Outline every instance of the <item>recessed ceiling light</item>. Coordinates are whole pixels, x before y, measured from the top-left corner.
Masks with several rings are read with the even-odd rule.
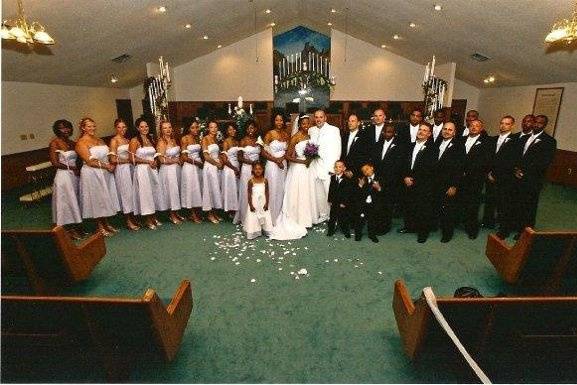
[[[492,74],[491,77],[490,75],[488,79],[489,81],[490,82],[494,82],[495,80],[495,78]]]
[[[110,80],[112,84],[113,82],[113,84],[118,82],[118,78],[114,75],[111,75]]]
[[[385,49],[387,47],[384,43],[383,45],[382,43],[381,48]]]
[[[489,80],[488,79],[484,79],[484,83],[487,84],[489,83]]]
[[[271,27],[273,27],[277,25],[275,24],[277,23],[273,22],[268,25]]]
[[[208,40],[210,38],[206,35],[204,35],[203,38],[204,40]]]
[[[264,12],[267,14],[270,14],[271,12],[271,10],[270,9],[266,9]]]
[[[336,13],[337,12],[336,9],[332,8],[331,11],[331,13]]]
[[[165,13],[167,10],[165,6],[160,6],[156,8],[156,11],[159,13]]]
[[[494,83],[495,81],[495,76],[493,75],[491,75],[489,76],[483,80],[485,84]]]
[[[394,34],[396,35],[393,35],[393,39],[395,40],[399,40],[401,38],[398,34]]]
[[[221,47],[222,49],[222,44],[221,46],[220,44],[216,47],[220,49]]]
[[[434,8],[436,11],[440,11],[442,10],[442,6],[440,4],[436,4],[434,7]]]
[[[328,26],[332,26],[333,25],[332,22],[328,22],[327,24]]]
[[[416,27],[416,24],[413,22],[412,21],[409,25],[409,27],[414,28]]]
[[[189,29],[193,26],[190,24],[185,24],[185,26],[183,26],[187,29]]]

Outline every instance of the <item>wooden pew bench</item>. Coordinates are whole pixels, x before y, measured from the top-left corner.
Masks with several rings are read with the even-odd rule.
[[[104,238],[100,233],[94,234],[78,245],[74,243],[63,227],[58,226],[50,230],[2,230],[1,234],[2,242],[2,294],[21,294],[26,293],[48,295],[57,294],[61,289],[88,279],[93,270],[106,253]],[[23,281],[24,287],[17,288],[8,286],[18,280]]]
[[[175,358],[183,337],[193,305],[192,292],[190,282],[183,280],[168,306],[164,306],[154,289],[148,289],[141,298],[63,297],[17,296],[2,296],[1,304],[2,316],[2,358],[3,380],[17,377],[26,360],[34,356],[32,365],[52,354],[82,355],[90,352],[100,367],[104,369],[108,380],[127,382],[131,368],[135,363],[170,362]],[[51,378],[35,378],[33,382],[51,382]]]
[[[526,228],[514,246],[510,246],[494,234],[488,236],[486,248],[486,255],[504,281],[534,295],[549,295],[564,291],[576,295],[577,283],[577,231],[536,231],[530,228]]]
[[[577,382],[577,307],[577,297],[535,297],[465,298],[437,297],[436,302],[439,309],[467,351],[493,382]],[[424,367],[433,367],[433,371],[452,370],[467,379],[460,378],[459,382],[475,380],[473,373],[458,350],[437,321],[424,297],[413,302],[404,283],[400,280],[395,282],[393,302],[393,308],[404,351],[411,361]]]

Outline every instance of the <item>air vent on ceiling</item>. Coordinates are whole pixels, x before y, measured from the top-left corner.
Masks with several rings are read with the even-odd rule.
[[[471,57],[472,59],[477,61],[482,62],[486,61],[490,59],[489,57],[477,52],[471,55]]]
[[[123,54],[119,56],[112,59],[111,60],[116,63],[123,63],[131,58],[131,56],[127,54]]]

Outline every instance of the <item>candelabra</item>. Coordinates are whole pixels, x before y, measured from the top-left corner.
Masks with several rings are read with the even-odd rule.
[[[434,75],[435,63],[435,56],[433,56],[432,62],[427,63],[422,85],[424,94],[424,111],[426,119],[432,119],[435,111],[443,108],[444,104],[444,96],[447,89],[447,82],[444,80]]]
[[[148,100],[150,104],[151,112],[154,115],[157,126],[161,120],[168,120],[169,115],[168,102],[168,91],[171,85],[170,75],[168,62],[164,62],[162,55],[159,59],[160,74],[153,77],[148,78],[147,86]]]
[[[309,52],[305,55],[298,53],[289,55],[278,62],[278,74],[274,76],[274,82],[275,92],[284,91],[297,90],[301,96],[308,92],[310,86],[330,88],[336,84],[336,78],[330,74],[330,66],[329,59],[313,52]]]

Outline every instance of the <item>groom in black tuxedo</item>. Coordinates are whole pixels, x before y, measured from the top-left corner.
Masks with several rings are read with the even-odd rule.
[[[341,160],[335,161],[335,173],[331,177],[330,185],[328,195],[328,201],[331,205],[328,226],[327,236],[333,236],[337,225],[338,225],[345,237],[350,239],[350,221],[351,207],[353,196],[353,190],[351,180],[345,176],[346,164]]]
[[[347,169],[352,172],[355,177],[359,177],[361,173],[360,169],[363,164],[369,160],[370,153],[369,149],[364,142],[364,133],[360,128],[360,122],[358,116],[354,113],[350,114],[347,122],[348,126],[348,131],[342,135],[341,144],[341,160],[343,160],[347,166]]]

